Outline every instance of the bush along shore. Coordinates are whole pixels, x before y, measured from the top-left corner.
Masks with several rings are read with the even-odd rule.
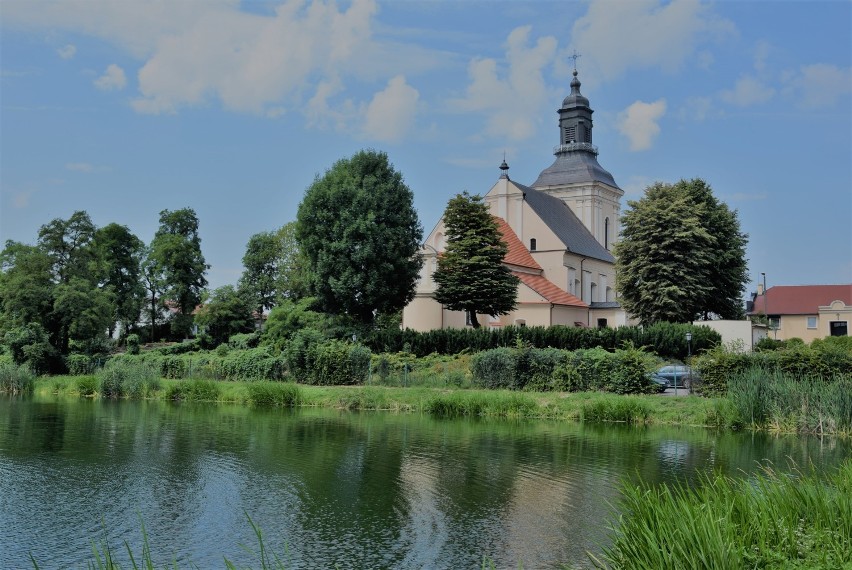
[[[323,406],[336,408],[425,412],[439,417],[490,416],[681,424],[795,433],[852,435],[852,344],[848,338],[828,339],[808,345],[793,343],[781,350],[747,353],[719,346],[689,360],[699,375],[693,382],[693,392],[702,397],[660,398],[647,375],[664,360],[629,343],[611,352],[599,347],[572,351],[553,348],[535,348],[518,337],[514,346],[494,348],[471,354],[417,356],[408,352],[374,354],[360,343],[314,338],[306,331],[277,353],[272,346],[222,345],[212,351],[196,351],[189,342],[138,353],[112,355],[103,366],[94,368],[81,358],[71,360],[73,376],[35,378],[25,367],[0,361],[0,393],[28,393],[37,385],[40,391],[102,397],[245,403],[258,406]]]

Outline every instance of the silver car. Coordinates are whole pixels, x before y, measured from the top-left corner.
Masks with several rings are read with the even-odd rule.
[[[665,379],[669,381],[670,387],[677,388],[690,388],[693,379],[696,375],[690,367],[685,365],[676,365],[672,364],[663,366],[655,371],[654,375]]]

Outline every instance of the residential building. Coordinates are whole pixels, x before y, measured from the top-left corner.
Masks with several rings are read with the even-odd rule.
[[[785,340],[798,337],[806,342],[829,336],[849,336],[849,324],[852,319],[852,284],[837,285],[774,286],[764,290],[760,287],[748,304],[747,311],[749,316],[768,316],[770,337]]]
[[[486,194],[485,199],[510,249],[503,261],[520,280],[517,309],[508,315],[498,316],[481,315],[480,322],[493,327],[509,325],[544,326],[559,324],[573,326],[617,326],[626,324],[626,316],[617,301],[615,291],[615,259],[610,251],[617,238],[622,192],[609,172],[597,162],[598,150],[592,143],[592,110],[587,99],[580,92],[580,83],[575,69],[570,92],[559,110],[559,144],[554,148],[555,160],[529,187],[511,180],[505,159],[498,180]],[[424,262],[414,299],[403,311],[403,326],[417,330],[465,327],[466,314],[448,310],[434,300],[435,284],[432,277],[445,246],[445,224],[440,220],[424,242],[421,252]]]

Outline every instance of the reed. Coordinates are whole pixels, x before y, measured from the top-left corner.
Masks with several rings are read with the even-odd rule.
[[[752,568],[849,568],[852,563],[852,461],[848,461],[830,474],[794,471],[793,475],[780,474],[768,467],[752,479],[736,479],[719,475],[703,475],[698,486],[690,487],[684,483],[656,486],[643,484],[639,486],[625,485],[618,510],[623,514],[614,530],[612,546],[604,549],[600,558],[589,554],[595,568],[659,570],[689,568],[723,568],[733,570]]]
[[[0,366],[0,393],[21,394],[32,393],[35,379],[35,375],[26,366],[17,366],[13,364],[3,363]]]
[[[179,381],[172,384],[166,389],[165,396],[166,400],[181,401],[204,402],[216,402],[219,398],[221,390],[215,381],[195,379]]]
[[[541,413],[538,405],[529,395],[505,391],[458,391],[434,394],[426,400],[423,406],[423,411],[436,417],[496,417],[519,418],[539,417]]]

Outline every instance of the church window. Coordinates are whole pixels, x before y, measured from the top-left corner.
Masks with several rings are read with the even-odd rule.
[[[605,249],[609,250],[609,217],[605,218],[604,227],[604,243]]]
[[[537,242],[536,238],[531,238],[530,241],[530,251],[536,251],[537,246]]]

